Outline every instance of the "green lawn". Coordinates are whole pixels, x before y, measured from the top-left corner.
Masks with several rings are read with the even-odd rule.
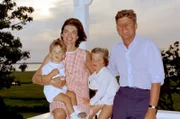
[[[35,72],[33,71],[28,71],[26,72],[15,72],[11,74],[16,77],[15,80],[18,80],[23,83],[28,83],[33,81],[31,80],[33,75]]]
[[[17,78],[14,80],[18,80],[21,82],[21,86],[13,86],[9,89],[0,90],[0,97],[1,95],[4,99],[5,104],[12,110],[14,109],[15,110],[19,113],[21,113],[25,119],[30,117],[38,115],[49,111],[49,103],[47,102],[43,93],[43,86],[37,85],[32,83],[32,77],[35,72],[14,72],[16,73],[11,74]]]
[[[10,106],[19,106],[20,107],[25,106],[29,107],[40,106],[48,104],[46,103],[48,102],[44,99],[45,100],[31,100],[17,99],[12,99],[6,98],[5,97],[4,102]]]
[[[20,86],[12,86],[10,89],[0,90],[0,93],[2,97],[15,98],[42,98],[44,97],[43,90],[43,86],[37,85],[30,83],[32,84],[23,84]]]
[[[4,99],[5,104],[11,109],[13,109],[22,114],[24,118],[28,118],[34,116],[44,113],[48,112],[49,110],[49,105],[44,96],[43,91],[43,86],[32,84],[32,80],[31,80],[34,73],[35,72],[16,72],[11,75],[17,76],[15,80],[19,80],[21,82],[21,86],[12,86],[10,89],[0,90],[0,97],[1,95]],[[176,111],[180,111],[180,95],[178,94],[173,94],[174,107]]]

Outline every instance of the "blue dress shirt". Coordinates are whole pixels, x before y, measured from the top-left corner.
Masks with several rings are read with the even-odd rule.
[[[121,42],[117,44],[112,47],[110,57],[110,61],[108,67],[108,68],[113,75],[116,76],[120,75],[120,87],[125,87],[125,86],[141,88],[142,89],[151,89],[151,84],[154,83],[161,83],[161,86],[164,82],[164,71],[161,54],[159,49],[157,47],[153,41],[137,36],[136,35],[134,39],[131,43],[128,48]]]

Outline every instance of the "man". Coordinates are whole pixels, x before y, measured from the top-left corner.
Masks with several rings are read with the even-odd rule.
[[[117,26],[117,30],[122,39],[122,44],[121,42],[113,46],[111,50],[110,61],[108,68],[114,76],[120,75],[120,87],[115,97],[113,107],[113,112],[112,119],[156,119],[156,114],[159,97],[160,92],[160,88],[164,81],[164,72],[162,60],[160,51],[154,43],[150,40],[137,36],[136,33],[137,26],[136,15],[133,10],[123,10],[118,12],[115,18]]]

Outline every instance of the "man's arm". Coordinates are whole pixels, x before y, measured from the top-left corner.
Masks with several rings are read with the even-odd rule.
[[[160,51],[156,45],[152,42],[151,41],[149,45],[148,45],[146,53],[147,55],[148,71],[150,75],[151,79],[151,85],[150,96],[150,100],[149,104],[150,106],[147,111],[145,118],[146,119],[156,119],[156,111],[157,111],[155,107],[157,107],[160,93],[160,88],[164,81],[164,69],[161,55]]]
[[[158,104],[159,97],[160,93],[160,89],[161,85],[160,83],[152,83],[150,93],[150,103],[149,104],[153,106],[157,106]]]
[[[153,106],[151,107],[149,107],[146,114],[145,119],[156,119],[156,115],[157,109],[153,107],[155,106],[156,107],[157,107],[160,93],[160,89],[161,85],[160,83],[152,83],[150,93],[150,100],[149,105]]]

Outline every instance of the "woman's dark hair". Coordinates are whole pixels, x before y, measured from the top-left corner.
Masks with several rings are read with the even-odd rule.
[[[75,26],[77,29],[78,34],[78,38],[75,44],[76,47],[79,47],[79,44],[84,41],[86,41],[87,36],[86,35],[82,24],[78,19],[74,18],[70,18],[66,20],[63,25],[61,29],[61,36],[63,34],[64,28],[65,26],[70,25]],[[63,40],[62,36],[61,37]]]

